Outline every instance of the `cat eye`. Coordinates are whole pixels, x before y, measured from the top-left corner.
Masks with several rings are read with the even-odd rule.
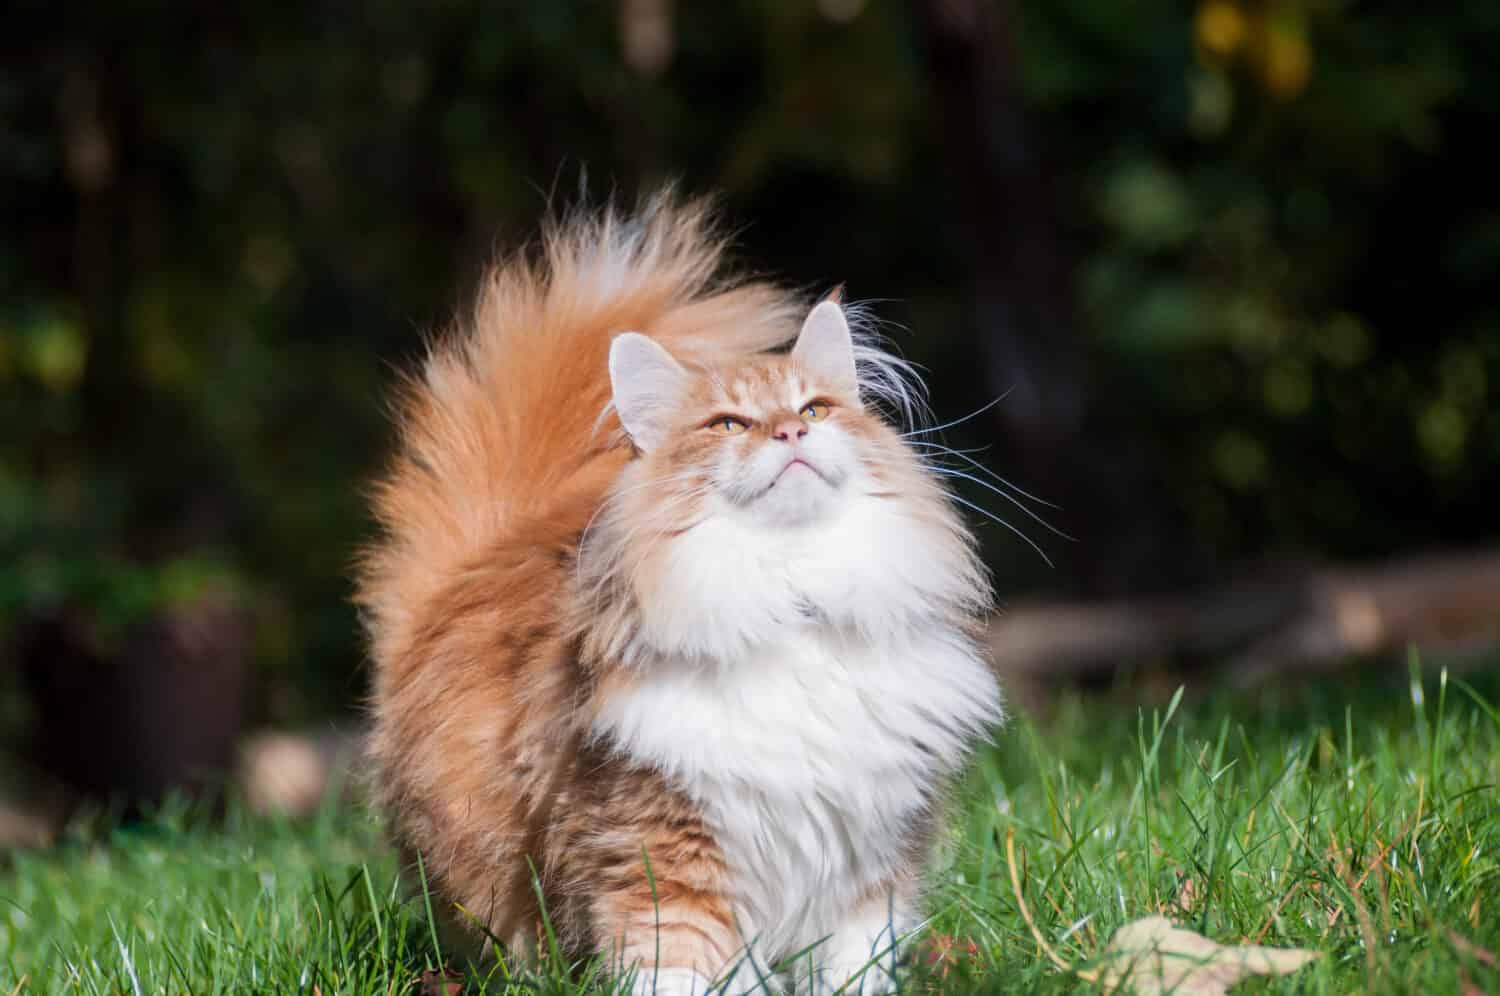
[[[805,421],[816,422],[826,418],[830,410],[830,405],[822,401],[813,401],[804,406],[800,411],[800,415]]]
[[[735,435],[745,432],[748,427],[748,423],[741,419],[731,416],[718,416],[709,422],[706,427],[719,434],[726,435]]]

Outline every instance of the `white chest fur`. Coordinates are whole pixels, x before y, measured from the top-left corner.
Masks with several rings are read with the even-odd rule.
[[[932,802],[942,777],[960,765],[969,746],[1000,718],[999,689],[990,671],[965,638],[936,625],[875,644],[811,622],[729,664],[649,667],[629,692],[615,697],[596,720],[596,729],[635,759],[663,771],[702,806],[734,875],[736,911],[747,941],[770,960],[790,954],[824,937],[855,900],[900,867],[914,819]]]

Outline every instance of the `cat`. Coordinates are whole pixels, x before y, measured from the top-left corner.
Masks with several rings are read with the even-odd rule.
[[[939,481],[882,412],[912,399],[908,367],[853,330],[837,293],[810,309],[775,285],[726,275],[723,244],[704,208],[660,195],[631,216],[608,209],[550,223],[538,251],[505,259],[485,277],[473,315],[437,341],[400,395],[397,455],[372,494],[381,535],[364,557],[356,586],[374,663],[370,760],[376,795],[405,854],[419,864],[436,903],[462,928],[523,953],[552,942],[571,954],[599,953],[641,993],[744,992],[781,977],[816,992],[891,989],[903,942],[922,920],[922,882],[955,775],[1002,718],[1000,690],[977,637],[992,595],[972,537]]]

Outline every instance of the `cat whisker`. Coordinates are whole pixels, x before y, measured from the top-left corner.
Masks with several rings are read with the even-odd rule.
[[[959,449],[948,447],[938,443],[919,440],[907,440],[907,445],[916,445],[939,449],[956,454],[967,454],[986,453],[992,448],[988,445]]]
[[[952,467],[929,463],[928,466],[935,472],[947,477],[963,479],[982,487],[1008,500],[1029,517],[1054,534],[1071,542],[1077,542],[1077,538],[1056,527],[1024,504],[1011,494],[989,482]]]
[[[1058,511],[1063,511],[1061,506],[1032,494],[978,461],[966,455],[972,452],[983,452],[983,448],[971,450],[958,450],[936,443],[908,439],[908,445],[924,446],[939,452],[949,454],[958,457],[1001,485],[1032,501]]]
[[[949,491],[948,496],[951,500],[966,507],[1009,530],[1030,546],[1043,560],[1049,568],[1055,568],[1055,564],[1040,546],[1023,531],[1003,518],[960,496]]]
[[[962,424],[988,412],[1006,399],[1011,392],[1007,391],[977,410],[959,418],[940,425],[916,429],[909,432],[900,434],[904,438],[929,434],[941,431]]]
[[[1020,528],[992,511],[964,498],[948,488],[942,488],[944,494],[953,501],[970,509],[1005,528],[1020,538],[1037,553],[1049,567],[1055,567],[1054,563],[1036,541]],[[961,477],[986,487],[1011,501],[1046,528],[1069,540],[1077,540],[1057,529],[1010,496],[996,488],[953,468],[934,464],[928,460],[922,460],[923,466],[938,477]],[[865,462],[879,466],[899,466],[888,461],[867,457]]]
[[[870,302],[843,304],[853,340],[856,365],[862,395],[887,406],[904,426],[915,426],[931,419],[927,390],[918,366],[899,354],[894,344],[879,331],[879,322],[869,309]]]

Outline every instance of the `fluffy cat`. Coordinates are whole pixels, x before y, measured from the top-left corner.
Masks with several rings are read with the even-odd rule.
[[[432,892],[456,921],[522,952],[538,943],[544,913],[565,951],[602,953],[644,993],[745,992],[795,953],[796,982],[824,992],[857,978],[867,992],[891,987],[899,942],[921,921],[921,880],[948,787],[972,748],[1001,717],[999,689],[974,637],[991,595],[970,535],[933,473],[871,406],[903,395],[900,363],[853,336],[841,304],[829,299],[805,313],[794,297],[765,283],[729,281],[702,210],[659,199],[632,219],[605,212],[552,225],[538,254],[508,259],[488,274],[472,317],[435,345],[401,400],[399,453],[374,495],[383,537],[367,554],[358,585],[375,667],[371,751],[377,793],[408,856],[420,853]]]

